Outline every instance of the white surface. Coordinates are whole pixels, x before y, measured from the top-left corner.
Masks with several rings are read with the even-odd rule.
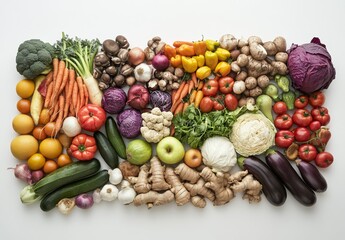
[[[203,0],[193,1],[180,0],[155,2],[150,0],[133,2],[129,0],[117,1],[48,1],[40,0],[24,1],[13,0],[4,2],[0,9],[1,51],[0,64],[2,73],[0,94],[2,114],[0,143],[1,149],[0,174],[1,178],[0,217],[0,239],[6,240],[19,239],[111,239],[269,239],[340,239],[344,236],[345,210],[344,170],[345,166],[343,149],[344,135],[344,93],[345,85],[344,58],[345,54],[343,29],[345,4],[343,0],[327,1],[250,1],[246,0],[218,1]],[[213,207],[209,205],[206,209],[200,210],[191,206],[177,207],[173,204],[155,208],[149,211],[144,207],[122,206],[117,202],[100,204],[87,211],[77,209],[69,216],[64,216],[55,211],[44,213],[39,209],[39,205],[25,206],[19,201],[19,193],[24,185],[16,179],[7,168],[17,163],[10,153],[9,144],[15,134],[11,127],[11,120],[17,114],[16,105],[18,98],[15,93],[15,84],[22,78],[15,70],[15,57],[18,45],[24,40],[38,38],[52,43],[59,39],[62,31],[72,36],[78,36],[82,38],[98,38],[102,40],[121,34],[125,35],[133,46],[145,47],[147,40],[159,34],[165,42],[171,43],[175,40],[194,40],[202,38],[218,39],[222,34],[231,33],[237,37],[257,35],[266,40],[271,40],[278,35],[285,36],[289,44],[309,42],[316,35],[325,43],[332,56],[337,73],[336,79],[326,92],[327,97],[326,104],[330,111],[332,118],[330,126],[333,135],[327,149],[334,154],[335,160],[334,165],[322,172],[330,185],[326,193],[317,194],[318,199],[317,204],[310,208],[302,207],[289,193],[285,206],[275,207],[269,204],[264,197],[260,204],[250,205],[239,197],[223,207]]]

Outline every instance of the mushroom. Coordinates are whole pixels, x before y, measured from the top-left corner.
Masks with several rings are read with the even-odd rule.
[[[116,67],[114,66],[110,66],[106,68],[105,71],[105,72],[111,76],[115,76],[117,73],[118,72]]]
[[[103,50],[108,54],[106,55],[112,56],[116,56],[116,55],[119,51],[120,48],[118,43],[116,41],[109,39],[108,39],[104,41],[102,45]]]
[[[118,35],[115,40],[116,40],[117,44],[118,43],[121,48],[127,49],[129,47],[129,43],[127,39],[123,36],[122,35]]]
[[[158,87],[158,82],[159,80],[155,78],[153,79],[151,79],[147,84],[147,88],[151,91],[157,90],[159,86]]]
[[[110,60],[108,56],[103,52],[98,53],[95,57],[94,62],[96,67],[106,67],[110,65]]]
[[[124,84],[126,80],[125,76],[124,76],[120,74],[118,75],[114,78],[114,82],[117,87],[122,87]]]

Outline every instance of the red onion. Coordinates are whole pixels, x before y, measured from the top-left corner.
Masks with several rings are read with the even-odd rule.
[[[36,171],[32,171],[31,175],[32,175],[31,179],[32,183],[35,183],[42,179],[44,176],[44,172],[41,170],[34,170]]]
[[[82,195],[78,195],[75,199],[75,202],[76,206],[83,209],[87,209],[93,206],[94,202],[93,200],[93,196],[89,194],[80,194]]]
[[[128,99],[127,103],[132,107],[135,109],[140,110],[146,108],[149,102],[149,93],[147,89],[143,85],[139,84],[135,84],[130,87],[128,91]]]
[[[143,62],[144,62],[145,58],[145,54],[143,50],[141,48],[137,47],[133,48],[129,51],[129,56],[128,60],[130,64],[135,66]]]
[[[32,177],[31,170],[29,168],[27,163],[21,163],[23,164],[18,164],[13,168],[7,168],[9,169],[13,169],[15,177],[19,179],[24,181],[29,184],[32,184]]]
[[[155,55],[153,59],[152,60],[152,64],[155,69],[159,71],[163,71],[167,68],[169,67],[169,59],[162,53],[158,53],[160,54]]]

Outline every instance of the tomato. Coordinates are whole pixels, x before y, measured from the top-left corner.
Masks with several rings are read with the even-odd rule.
[[[318,151],[324,151],[324,148],[325,150],[327,144],[331,137],[331,133],[328,128],[327,128],[323,126],[313,134],[311,144],[312,144],[320,150]]]
[[[282,114],[286,113],[288,109],[286,103],[282,101],[280,101],[276,102],[273,106],[273,110],[275,113],[279,115]]]
[[[309,127],[311,131],[316,131],[320,129],[321,127],[321,123],[319,121],[315,120],[313,121],[309,124]]]
[[[319,91],[312,93],[309,97],[309,102],[311,106],[315,107],[319,107],[323,105],[325,101],[325,95],[320,91]]]
[[[224,107],[220,102],[220,101],[216,99],[214,100],[213,101],[213,109],[217,111],[223,110],[224,108]]]
[[[275,138],[275,142],[278,147],[287,148],[294,142],[294,135],[291,131],[287,130],[279,130],[276,134]]]
[[[43,172],[47,174],[52,172],[56,170],[58,168],[58,164],[53,160],[47,160],[44,165],[43,168]]]
[[[293,124],[293,123],[292,119],[290,115],[286,113],[279,115],[275,118],[274,123],[275,127],[279,129],[284,129],[286,130],[290,128]]]
[[[73,138],[69,151],[73,157],[74,157],[79,160],[91,160],[94,156],[97,150],[96,142],[94,137],[83,133],[79,134]]]
[[[83,107],[78,111],[77,116],[78,120],[81,125],[81,127],[85,130],[89,131],[94,132],[98,130],[102,127],[105,122],[106,118],[106,114],[105,110],[101,107],[95,104],[87,104],[87,105]]]
[[[304,127],[308,126],[312,121],[313,119],[309,111],[305,109],[297,109],[294,113],[292,117],[294,123],[299,126]]]
[[[328,152],[322,152],[318,154],[317,155],[315,159],[315,163],[318,167],[325,168],[326,168],[332,164],[334,160],[334,158],[332,154]]]
[[[221,77],[218,81],[219,86],[219,90],[220,92],[225,94],[230,93],[233,91],[234,79],[228,76],[224,76],[226,77]]]
[[[313,145],[309,144],[304,144],[300,146],[298,150],[298,154],[299,158],[300,158],[305,161],[309,162],[315,159],[317,155],[317,151],[315,147]]]
[[[33,170],[37,170],[41,169],[44,165],[46,161],[45,157],[40,153],[35,153],[28,159],[27,163],[30,169]]]
[[[59,167],[61,167],[69,164],[73,162],[72,161],[69,155],[67,154],[61,154],[57,159],[57,163]]]
[[[204,85],[202,89],[204,96],[215,96],[217,94],[218,90],[218,84],[217,80],[211,79],[212,80],[208,80]]]
[[[309,100],[308,102],[308,97],[304,95],[301,95],[303,96],[299,96],[298,99],[297,97],[294,103],[295,108],[301,109],[305,108],[308,104]]]
[[[312,109],[311,114],[314,120],[315,120],[319,121],[322,126],[323,126],[327,125],[330,121],[330,115],[328,113],[328,109],[325,107],[319,107]]]
[[[214,106],[213,100],[209,97],[203,97],[200,103],[200,108],[201,112],[206,113],[211,112],[213,109],[213,104]]]
[[[233,111],[237,109],[238,105],[238,101],[235,95],[229,93],[225,95],[224,102],[225,106],[229,111]]]
[[[298,127],[292,132],[294,132],[295,140],[299,142],[305,142],[309,140],[311,136],[311,134],[309,130],[305,127]]]
[[[20,99],[17,103],[17,107],[18,111],[24,114],[26,114],[30,113],[30,111],[31,101],[27,99]]]

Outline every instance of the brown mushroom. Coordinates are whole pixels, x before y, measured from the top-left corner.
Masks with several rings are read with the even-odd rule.
[[[110,60],[108,56],[103,52],[101,52],[97,54],[94,59],[94,63],[96,67],[106,67],[110,65]]]
[[[107,55],[112,56],[116,56],[116,55],[119,51],[120,48],[118,43],[115,41],[111,39],[108,39],[104,41],[102,45],[102,49],[106,52]]]
[[[129,47],[129,43],[127,39],[123,36],[122,35],[118,35],[115,40],[117,40],[115,41],[119,44],[120,48],[124,48],[125,49]]]

